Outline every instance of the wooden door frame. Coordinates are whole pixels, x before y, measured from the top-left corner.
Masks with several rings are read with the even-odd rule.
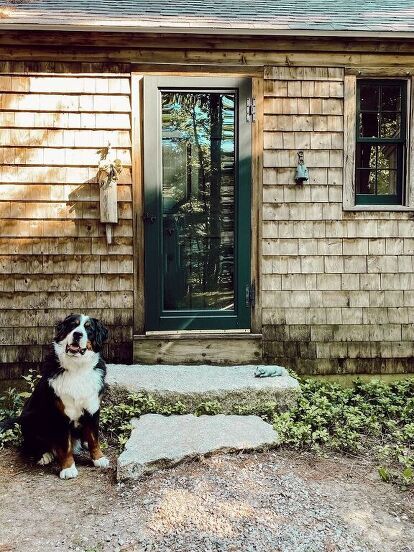
[[[142,65],[134,66],[131,75],[131,97],[132,183],[133,221],[134,273],[134,335],[145,335],[144,248],[144,225],[142,220],[144,205],[143,152],[142,134],[143,130],[143,77],[160,75],[167,76],[199,76],[223,78],[228,77],[244,77],[252,79],[252,94],[256,101],[256,119],[252,124],[252,151],[251,214],[251,280],[255,286],[255,304],[251,311],[251,333],[260,334],[262,330],[261,283],[262,239],[263,174],[263,111],[264,79],[263,68],[248,68],[244,71],[239,68],[231,68],[224,72],[222,68],[182,66],[151,66]]]

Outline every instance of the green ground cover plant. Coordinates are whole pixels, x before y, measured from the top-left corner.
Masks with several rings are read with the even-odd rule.
[[[317,452],[338,452],[353,455],[367,455],[378,464],[379,475],[385,481],[390,481],[406,486],[414,483],[414,380],[407,379],[386,383],[376,380],[369,382],[362,382],[357,379],[350,388],[345,388],[336,383],[313,380],[301,380],[301,395],[295,408],[274,417],[274,425],[285,445],[297,449],[311,450]]]
[[[26,389],[20,392],[13,388],[9,388],[4,394],[0,395],[0,423],[4,420],[19,416],[25,401],[31,394],[40,376],[35,370],[29,370],[28,374],[22,377],[25,382]],[[0,434],[0,449],[6,446],[19,446],[21,439],[21,433],[19,425],[15,423],[14,427],[5,431]]]
[[[368,382],[356,380],[351,387],[344,387],[334,382],[300,379],[301,393],[295,408],[279,413],[275,402],[263,402],[253,410],[242,404],[234,404],[234,414],[256,414],[274,425],[279,434],[283,446],[299,450],[309,450],[319,454],[340,453],[350,455],[366,455],[377,463],[379,476],[386,482],[396,483],[403,487],[414,484],[414,380],[403,379],[388,383],[375,380]],[[194,413],[213,415],[222,412],[219,402],[202,402],[190,411],[183,403],[162,404],[148,393],[130,393],[120,402],[104,401],[101,410],[101,426],[104,442],[122,451],[131,431],[131,419],[147,413],[157,413],[165,415]],[[32,371],[25,379],[29,389],[20,393],[12,389],[0,398],[0,421],[10,416],[18,415],[38,376]],[[21,436],[17,423],[14,428],[0,434],[0,447],[18,445]]]

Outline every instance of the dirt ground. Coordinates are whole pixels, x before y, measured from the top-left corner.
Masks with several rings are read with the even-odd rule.
[[[187,463],[128,484],[116,484],[114,470],[101,471],[90,466],[86,457],[78,461],[79,475],[76,480],[60,481],[55,468],[33,466],[21,458],[15,450],[0,451],[0,552],[40,552],[77,550],[82,552],[117,551],[129,552],[148,551],[308,552],[414,552],[414,491],[403,492],[379,480],[374,467],[365,461],[342,458],[322,459],[281,450],[273,452],[251,454],[219,455],[196,462]]]

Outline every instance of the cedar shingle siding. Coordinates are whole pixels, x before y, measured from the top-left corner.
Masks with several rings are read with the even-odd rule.
[[[131,355],[133,278],[132,219],[131,194],[130,85],[129,74],[100,76],[42,75],[27,69],[24,75],[14,73],[22,66],[8,64],[9,73],[0,75],[1,106],[0,119],[1,144],[0,149],[0,290],[0,362],[9,365],[10,371],[42,359],[42,346],[51,341],[54,323],[71,312],[85,311],[105,321],[111,328],[112,343],[107,352],[108,358],[129,360]],[[98,155],[97,150],[110,141],[125,163],[118,189],[120,222],[115,227],[114,243],[108,247],[104,233],[104,227],[99,221],[99,187],[96,182]]]
[[[262,333],[264,358],[304,372],[414,371],[414,300],[414,203],[407,202],[398,210],[344,209],[343,194],[354,195],[350,186],[344,184],[344,137],[349,141],[349,133],[344,133],[345,83],[361,76],[406,79],[413,91],[414,45],[409,39],[414,28],[414,8],[411,0],[370,2],[326,0],[255,2],[238,0],[177,2],[107,1],[0,1],[0,243],[0,379],[41,360],[57,320],[76,310],[101,318],[112,330],[106,357],[115,362],[132,361],[132,331],[143,333],[143,260],[140,136],[141,113],[138,81],[142,75],[153,73],[189,75],[242,75],[253,78],[258,116],[253,131],[253,259],[257,289],[252,331]],[[107,245],[104,226],[99,220],[99,189],[96,180],[99,150],[110,140],[124,166],[118,186],[119,223],[114,226],[114,243]],[[311,179],[301,186],[294,183],[297,151],[302,149]],[[413,188],[414,168],[411,162],[405,180]],[[353,169],[346,151],[346,176],[353,180]],[[42,25],[51,25],[55,30],[40,30]],[[92,32],[75,32],[76,25]],[[151,34],[136,32],[144,28]]]

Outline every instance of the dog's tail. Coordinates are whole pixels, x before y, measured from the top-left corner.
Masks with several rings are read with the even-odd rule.
[[[20,418],[18,417],[12,417],[4,420],[0,421],[0,434],[6,431],[14,428],[15,424],[19,422]]]

